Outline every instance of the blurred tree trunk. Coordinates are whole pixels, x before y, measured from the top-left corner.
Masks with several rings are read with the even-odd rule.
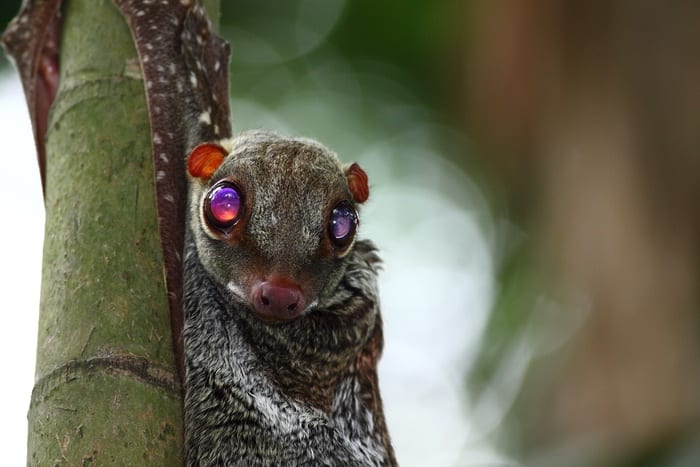
[[[507,181],[521,220],[528,224],[537,238],[539,256],[547,261],[552,285],[565,300],[561,313],[578,314],[582,324],[566,347],[540,365],[550,365],[548,370],[531,372],[515,410],[526,459],[557,450],[571,454],[569,461],[555,465],[605,465],[656,459],[659,465],[678,454],[678,445],[697,438],[700,419],[700,212],[700,23],[699,2],[608,1],[568,2],[529,0],[524,2],[486,1],[479,4],[474,21],[477,29],[465,77],[471,83],[468,103],[470,126],[477,131],[494,167]],[[688,465],[700,465],[697,456]]]
[[[111,1],[74,0],[64,3],[60,87],[51,112],[47,141],[46,224],[36,378],[29,415],[28,465],[181,465],[182,421],[180,391],[175,368],[155,207],[149,121],[137,54],[124,19]]]

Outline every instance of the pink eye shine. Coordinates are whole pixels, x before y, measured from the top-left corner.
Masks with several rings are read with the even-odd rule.
[[[349,211],[334,211],[330,227],[332,235],[334,239],[341,239],[346,237],[350,234],[354,227],[354,219]]]
[[[354,236],[358,222],[356,211],[350,205],[347,201],[342,201],[332,210],[328,227],[331,241],[338,247],[344,247],[348,245]]]
[[[214,188],[208,195],[208,211],[210,219],[218,226],[223,227],[231,227],[239,217],[241,204],[241,198],[239,192],[233,185],[227,184],[223,184]]]

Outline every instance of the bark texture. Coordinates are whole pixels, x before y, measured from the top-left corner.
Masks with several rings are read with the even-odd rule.
[[[61,73],[59,90],[50,117],[47,137],[46,224],[36,379],[29,415],[28,465],[176,465],[181,463],[181,399],[175,371],[155,207],[148,113],[137,55],[125,21],[111,1],[77,0],[65,2],[60,52]]]

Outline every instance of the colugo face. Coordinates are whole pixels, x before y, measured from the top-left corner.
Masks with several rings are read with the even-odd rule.
[[[190,175],[190,224],[202,264],[231,294],[232,299],[245,303],[261,319],[268,322],[281,322],[295,319],[318,307],[339,283],[345,268],[344,259],[351,251],[359,222],[357,204],[366,201],[368,194],[367,177],[356,163],[344,169],[335,154],[318,143],[307,139],[290,139],[271,133],[257,131],[245,133],[238,138],[217,143],[207,143],[197,146],[188,157],[188,171]]]

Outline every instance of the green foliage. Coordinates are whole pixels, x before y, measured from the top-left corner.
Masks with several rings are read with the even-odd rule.
[[[468,376],[468,384],[471,392],[478,394],[488,389],[488,386],[502,362],[504,357],[521,335],[531,318],[537,297],[538,283],[535,271],[535,266],[531,257],[531,245],[523,240],[504,261],[497,274],[498,294],[492,310],[490,319],[484,332],[479,356],[475,366]]]
[[[21,4],[21,0],[10,0],[8,1],[0,2],[0,31],[4,31],[11,20],[15,16],[19,10]],[[2,70],[9,65],[10,62],[8,57],[4,53],[0,53],[0,70]]]
[[[247,91],[258,83],[265,73],[273,73],[277,65],[282,63],[296,71],[301,71],[308,65],[317,64],[330,53],[338,55],[362,70],[363,65],[372,63],[384,67],[383,71],[397,78],[426,104],[436,107],[453,99],[445,93],[445,77],[450,59],[447,53],[454,49],[455,29],[450,26],[455,14],[461,11],[461,1],[445,0],[433,2],[417,1],[402,2],[397,0],[386,2],[375,2],[367,0],[337,1],[320,1],[258,2],[254,0],[233,1],[222,4],[222,21],[224,33],[232,39],[233,48],[232,61],[232,93],[250,97]],[[316,23],[310,25],[311,31],[303,32],[293,29],[294,22],[303,22],[323,8],[326,15],[335,15],[330,4],[338,4],[342,11],[325,39],[303,55],[287,53],[305,39],[302,34],[313,34]],[[269,49],[255,51],[257,64],[248,62],[241,57],[250,53],[249,37],[232,37],[231,28],[238,30],[254,31],[269,41]],[[276,93],[270,90],[254,95],[255,99],[264,102],[274,100]],[[281,59],[275,63],[271,57],[278,53]],[[246,79],[249,74],[257,78]]]

